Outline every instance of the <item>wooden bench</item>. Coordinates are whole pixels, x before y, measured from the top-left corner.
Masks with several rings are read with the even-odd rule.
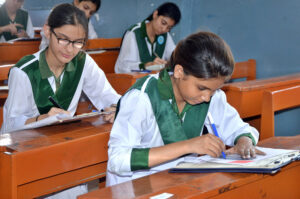
[[[11,44],[12,43],[0,43],[0,64],[14,64],[18,62],[23,56],[35,53],[36,52],[39,50],[40,40],[36,40],[34,41],[17,41]]]
[[[107,144],[112,125],[102,123],[101,118],[92,118],[86,119],[76,122],[49,126],[35,129],[25,130],[4,135],[0,135],[0,199],[34,198],[55,192],[93,180],[101,178],[106,175],[106,166],[108,158],[107,153]]]
[[[237,79],[246,78],[246,80],[255,80],[256,78],[256,60],[254,59],[248,59],[250,60],[240,62],[236,62],[234,69],[234,71],[231,77],[231,79]]]
[[[273,137],[275,133],[274,124],[275,124],[274,119],[274,115],[276,111],[284,110],[285,109],[292,108],[300,106],[300,83],[299,85],[290,87],[287,87],[283,89],[277,90],[278,89],[266,90],[263,92],[262,101],[261,118],[260,139],[267,139],[265,138]]]

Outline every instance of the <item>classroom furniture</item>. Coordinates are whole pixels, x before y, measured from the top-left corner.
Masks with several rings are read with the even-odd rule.
[[[175,194],[170,198],[211,198],[215,199],[252,198],[277,199],[283,198],[296,199],[300,198],[299,180],[300,174],[300,161],[296,161],[282,168],[282,170],[274,175],[265,174],[237,173],[168,173],[168,171],[164,171],[117,185],[93,191],[78,197],[78,199],[100,199],[104,198],[108,199],[113,198],[117,199],[120,198],[149,198],[164,193],[168,193]],[[260,146],[279,148],[296,149],[300,150],[300,135],[296,136],[290,137],[273,137],[259,142]]]
[[[33,198],[54,192],[105,176],[107,158],[107,144],[112,124],[103,124],[101,117],[95,117],[76,122],[49,126],[36,129],[25,130],[8,134],[0,135],[0,198],[15,199],[20,198],[24,199],[29,198]]]
[[[16,41],[13,43],[0,43],[0,64],[14,64],[18,62],[23,56],[35,53],[36,52],[39,50],[40,40],[36,40],[32,41]]]
[[[276,111],[278,111],[299,106],[300,106],[300,85],[289,87],[282,89],[278,90],[276,89],[270,90],[266,90],[263,92],[262,101],[261,118],[260,139],[265,139],[271,137],[273,137],[275,133],[275,128],[274,115]]]
[[[251,81],[236,82],[225,84],[222,89],[226,94],[228,102],[235,108],[236,108],[242,118],[247,118],[257,116],[259,116],[261,113],[262,95],[264,90],[269,89],[279,89],[291,86],[300,84],[300,73],[276,77],[263,79],[249,80]]]
[[[233,75],[232,73],[231,79],[238,79],[245,78],[248,82],[248,80],[252,80],[256,79],[256,60],[254,59],[249,59],[246,61],[238,62],[237,61],[235,65]]]
[[[112,38],[108,39],[98,38],[100,39],[96,39],[88,40],[86,47],[86,51],[95,61],[104,72],[105,73],[114,73],[114,69],[115,63],[119,54],[121,42],[122,38]]]

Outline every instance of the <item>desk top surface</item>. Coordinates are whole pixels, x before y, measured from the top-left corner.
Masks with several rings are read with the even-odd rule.
[[[221,89],[226,90],[235,90],[242,91],[259,90],[268,88],[277,87],[282,85],[286,85],[300,83],[300,73],[296,73],[296,74],[287,75],[276,77],[263,79],[259,79],[246,81],[229,83],[225,84],[223,88]]]
[[[84,120],[62,124],[53,125],[39,128],[19,131],[8,134],[4,134],[0,135],[0,151],[11,150],[17,152],[21,152],[38,148],[62,143],[81,138],[95,135],[101,133],[109,133],[113,124],[104,123],[101,117],[96,117],[94,118],[84,119]]]
[[[209,197],[221,193],[225,186],[238,186],[252,182],[255,180],[261,179],[269,175],[242,173],[195,173],[191,174],[185,173],[168,173],[168,171],[163,171],[158,173],[110,187],[104,188],[82,195],[79,199],[94,198],[132,198],[136,197],[141,198],[148,198],[154,194],[156,195],[164,192],[175,193],[177,197],[183,197],[189,195],[198,194],[200,193],[203,198]],[[264,140],[258,144],[261,146],[277,148],[300,149],[300,135],[296,136],[288,137],[274,137]],[[299,161],[294,164],[300,165]]]

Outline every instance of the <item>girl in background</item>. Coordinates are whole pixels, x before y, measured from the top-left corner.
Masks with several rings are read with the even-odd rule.
[[[188,37],[180,42],[174,51],[168,64],[171,73],[164,69],[158,74],[147,76],[141,79],[121,98],[117,115],[110,135],[108,155],[107,178],[106,184],[109,186],[137,178],[176,166],[178,162],[183,161],[182,156],[193,153],[200,154],[207,154],[213,157],[219,157],[225,150],[225,145],[234,146],[225,153],[238,153],[244,158],[255,157],[257,151],[254,147],[258,140],[258,133],[256,129],[243,122],[236,110],[227,103],[225,93],[220,89],[226,81],[230,79],[234,66],[234,60],[230,49],[222,39],[213,33],[199,32]],[[207,116],[209,112],[211,114],[219,133],[220,138],[215,136]],[[207,128],[209,133],[203,135],[203,128]]]
[[[164,67],[171,54],[175,47],[175,45],[169,32],[175,25],[179,23],[181,16],[180,11],[176,4],[167,2],[163,4],[156,9],[147,19],[140,23],[134,25],[125,33],[120,51],[120,53],[116,62],[115,69],[115,73],[125,73],[132,72],[132,70],[138,70],[151,69],[147,67],[156,65]],[[161,70],[161,67],[156,68]]]
[[[74,0],[73,3],[74,7],[75,6],[84,12],[88,20],[88,39],[93,39],[98,38],[98,36],[91,22],[90,17],[98,11],[101,5],[101,0]],[[49,44],[49,42],[47,38],[45,37],[43,29],[41,32],[41,36],[42,38],[41,43],[39,49],[43,49],[47,47]]]

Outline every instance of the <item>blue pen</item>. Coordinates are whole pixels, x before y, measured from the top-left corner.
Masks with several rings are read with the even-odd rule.
[[[215,125],[212,117],[210,112],[209,111],[207,115],[210,123],[215,135],[216,136],[220,138]],[[224,159],[226,159],[226,155],[222,150],[222,155]]]

